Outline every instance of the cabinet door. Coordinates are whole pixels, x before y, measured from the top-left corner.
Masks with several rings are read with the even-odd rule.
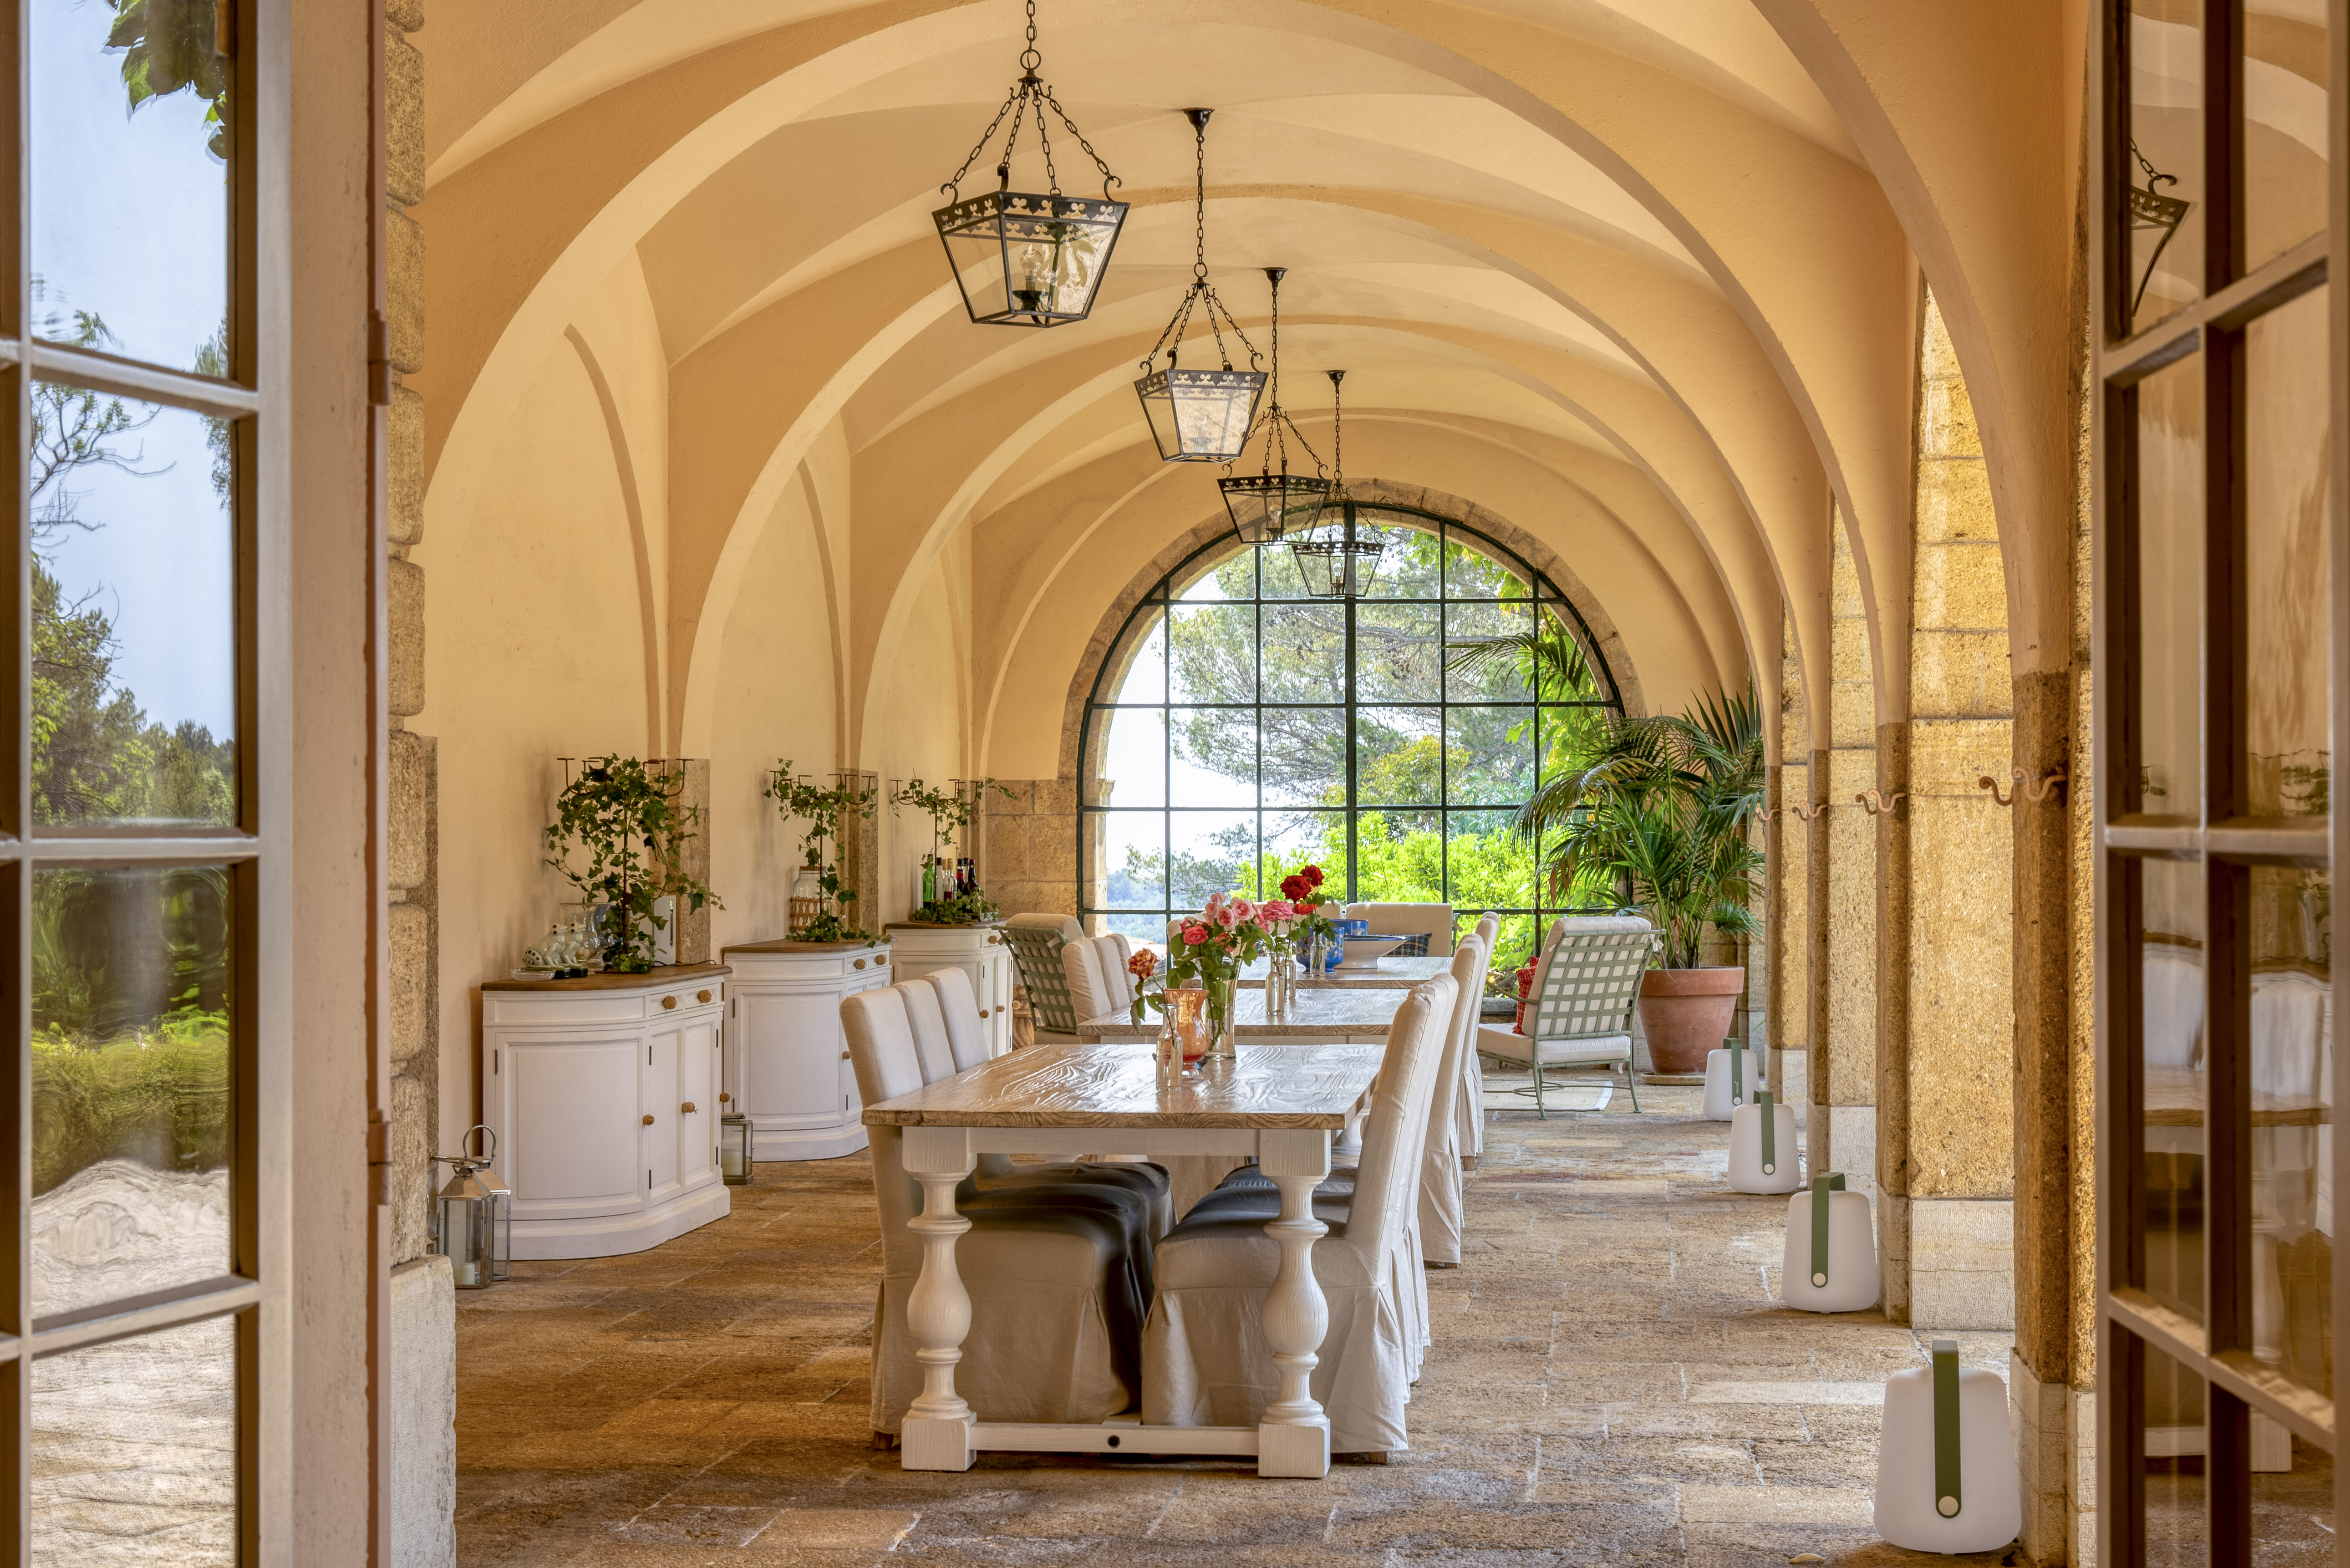
[[[714,1014],[703,1014],[681,1024],[675,1103],[678,1109],[678,1187],[681,1191],[691,1190],[717,1180],[716,1152],[718,1113],[716,1099],[720,1057],[718,1020]]]
[[[677,1093],[682,1032],[674,1025],[656,1024],[647,1043],[645,1056],[642,1127],[647,1201],[657,1202],[675,1195],[679,1188],[681,1126],[686,1120],[678,1110],[681,1100]]]
[[[743,1110],[764,1125],[780,1128],[838,1126],[850,1106],[842,1091],[844,1039],[838,1018],[840,990],[836,981],[812,992],[754,992],[737,988]]]
[[[638,1210],[644,1203],[643,1168],[639,1157],[643,1040],[634,1030],[618,1038],[542,1038],[494,1040],[496,1106],[503,1132],[497,1165],[514,1190],[513,1217],[522,1220],[604,1216]]]
[[[983,965],[985,980],[982,994],[987,998],[982,1004],[989,1010],[987,1023],[990,1054],[1002,1056],[1013,1047],[1012,994],[1014,968],[1009,948],[991,947]]]

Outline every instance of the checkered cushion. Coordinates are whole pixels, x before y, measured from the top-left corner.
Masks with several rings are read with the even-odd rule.
[[[1401,958],[1423,958],[1428,956],[1430,938],[1430,933],[1422,932],[1409,937],[1390,956]]]
[[[1569,918],[1547,951],[1535,980],[1533,1035],[1541,1042],[1627,1034],[1644,972],[1658,942],[1648,922],[1636,917],[1608,917],[1581,920]]]
[[[1073,998],[1068,987],[1061,952],[1066,940],[1061,931],[1050,928],[1007,926],[1002,933],[1013,951],[1036,1028],[1065,1034],[1075,1033],[1076,1022]]]

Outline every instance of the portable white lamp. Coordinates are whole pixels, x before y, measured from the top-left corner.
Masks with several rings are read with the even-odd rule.
[[[1732,1110],[1729,1180],[1734,1190],[1761,1194],[1792,1193],[1803,1186],[1800,1158],[1792,1108],[1776,1103],[1769,1091],[1757,1091],[1747,1103]]]
[[[1960,1368],[1955,1340],[1933,1341],[1930,1366],[1896,1372],[1887,1381],[1874,1509],[1875,1528],[1887,1542],[1905,1549],[1950,1554],[1997,1550],[2013,1542],[2021,1529],[2020,1491],[2010,1431],[2006,1385],[1993,1371]]]
[[[1880,1281],[1875,1247],[1871,1205],[1864,1194],[1848,1191],[1843,1173],[1815,1174],[1808,1190],[1790,1197],[1783,1269],[1782,1298],[1788,1306],[1820,1313],[1855,1312],[1873,1305],[1879,1297]]]

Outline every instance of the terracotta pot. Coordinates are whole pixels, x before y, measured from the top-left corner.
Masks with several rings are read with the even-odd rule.
[[[1721,1047],[1747,977],[1744,970],[1734,966],[1690,969],[1651,969],[1644,975],[1638,1006],[1653,1070],[1660,1074],[1703,1073],[1709,1051]]]

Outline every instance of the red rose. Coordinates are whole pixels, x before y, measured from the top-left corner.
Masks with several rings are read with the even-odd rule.
[[[1301,873],[1310,888],[1318,888],[1325,882],[1325,876],[1318,865],[1307,865]]]
[[[1182,930],[1182,939],[1187,946],[1198,946],[1207,941],[1209,934],[1205,928],[1196,925],[1187,925]]]
[[[1281,887],[1282,895],[1293,903],[1304,903],[1309,900],[1313,886],[1302,876],[1294,874],[1282,880]]]

